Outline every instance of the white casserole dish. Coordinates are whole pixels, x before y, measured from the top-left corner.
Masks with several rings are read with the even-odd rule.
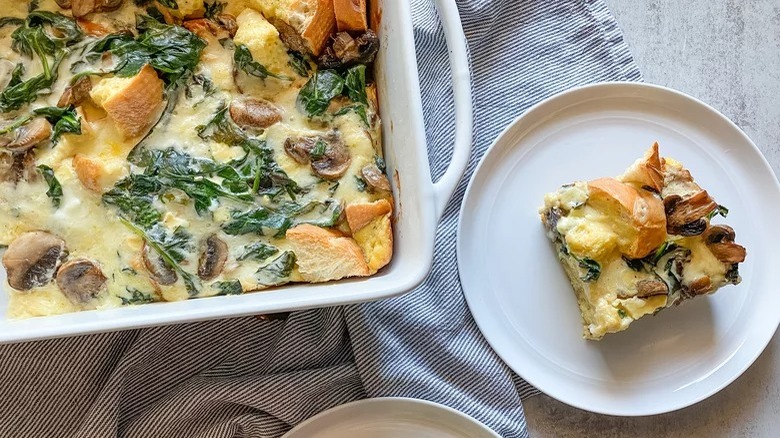
[[[5,315],[8,302],[7,292],[0,293],[0,343],[14,342],[186,322],[199,320],[278,312],[361,302],[390,297],[409,291],[423,281],[431,267],[436,228],[440,216],[464,170],[470,153],[472,133],[472,115],[470,83],[466,43],[454,0],[436,0],[448,43],[451,61],[456,112],[456,141],[450,167],[438,182],[432,184],[427,154],[410,7],[407,1],[384,0],[379,3],[381,21],[377,30],[381,41],[376,63],[376,72],[382,122],[385,156],[395,198],[394,255],[392,263],[373,277],[320,284],[299,284],[236,296],[225,296],[166,303],[158,303],[19,320],[9,320]],[[5,269],[0,269],[0,283],[7,289]]]

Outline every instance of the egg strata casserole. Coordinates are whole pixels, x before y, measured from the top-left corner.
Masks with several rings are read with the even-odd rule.
[[[711,294],[723,285],[740,283],[738,265],[745,260],[746,249],[734,242],[735,232],[729,225],[713,224],[712,220],[716,215],[726,216],[728,212],[694,181],[690,173],[678,162],[668,157],[660,158],[657,143],[619,178],[604,178],[564,185],[557,191],[546,195],[540,214],[548,236],[555,244],[559,258],[575,291],[584,323],[584,338],[598,340],[606,334],[626,330],[633,321],[699,295]]]
[[[293,282],[320,282],[375,274],[392,257],[392,193],[383,162],[375,85],[371,81],[371,65],[380,41],[368,27],[364,1],[320,0],[44,0],[28,2],[5,0],[0,2],[0,170],[0,242],[5,248],[2,260],[9,281],[9,317],[18,318],[153,302],[238,294]]]

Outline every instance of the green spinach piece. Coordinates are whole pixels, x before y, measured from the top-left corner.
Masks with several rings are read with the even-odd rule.
[[[624,256],[622,256],[622,258],[629,268],[633,270],[633,271],[640,272],[644,270],[644,264],[642,259],[632,259],[628,257]]]
[[[178,9],[178,5],[176,1],[177,0],[157,0],[158,3],[165,7],[173,10],[177,10]]]
[[[45,165],[40,165],[36,167],[42,175],[48,186],[46,194],[52,201],[55,208],[59,208],[63,194],[62,187],[60,183],[57,179],[52,168]]]
[[[236,125],[232,121],[228,116],[228,108],[222,105],[212,119],[204,125],[199,125],[196,129],[198,136],[204,140],[210,140],[232,146],[236,146],[241,145],[247,141],[247,137],[241,129]]]
[[[600,276],[601,272],[601,268],[600,264],[591,258],[586,257],[581,259],[577,259],[579,264],[580,268],[587,270],[584,275],[580,277],[583,281],[587,282],[596,281]]]
[[[236,295],[240,295],[244,292],[241,284],[239,280],[231,280],[229,281],[222,281],[212,284],[212,286],[219,291],[215,296]]]
[[[316,71],[314,74],[301,89],[297,98],[297,105],[302,111],[310,117],[318,116],[324,114],[331,100],[335,97],[341,95],[344,88],[345,80],[334,70]]]
[[[72,105],[64,108],[56,107],[46,107],[35,109],[32,114],[44,116],[53,126],[51,137],[51,141],[56,144],[63,133],[81,134],[81,122],[73,106]]]
[[[204,17],[208,19],[214,19],[215,17],[223,12],[225,5],[223,2],[215,1],[211,3],[204,1]]]
[[[299,76],[304,77],[308,77],[311,70],[311,66],[306,56],[296,51],[289,51],[288,55],[290,59],[288,63]]]
[[[267,286],[274,286],[286,283],[287,282],[296,262],[296,255],[291,251],[286,251],[265,266],[259,268],[256,273],[255,276],[260,284]]]
[[[320,138],[316,141],[315,145],[310,152],[310,160],[315,161],[319,160],[325,155],[327,148],[327,143]]]
[[[274,73],[270,71],[263,65],[253,59],[252,55],[247,46],[240,44],[236,44],[234,51],[234,63],[237,68],[249,75],[264,79],[271,77],[282,80],[293,80],[290,77]]]
[[[359,176],[355,176],[355,183],[357,190],[361,192],[365,192],[366,191],[368,186],[366,181],[361,177]]]
[[[126,287],[126,291],[131,295],[129,297],[119,296],[122,305],[128,305],[145,304],[154,302],[155,300],[152,295],[143,292],[135,288],[131,287]]]
[[[333,201],[321,202],[315,200],[303,205],[292,202],[286,203],[274,208],[262,206],[245,211],[234,211],[231,215],[231,220],[222,224],[222,230],[231,235],[240,235],[254,233],[262,236],[268,231],[274,232],[273,236],[277,238],[283,237],[288,229],[295,225],[305,223],[326,227],[334,226],[338,221],[342,211],[341,205]]]
[[[261,262],[280,251],[276,247],[262,242],[256,242],[251,244],[244,246],[241,254],[237,258],[238,261],[243,261],[249,259],[257,260]]]
[[[707,215],[707,219],[711,219],[717,215],[721,215],[724,218],[728,216],[729,210],[728,208],[722,205],[718,205],[717,208],[712,211]]]
[[[179,227],[172,233],[165,227],[159,223],[146,230],[137,226],[129,221],[120,217],[120,221],[134,233],[143,239],[149,247],[156,251],[161,258],[168,266],[179,274],[184,282],[190,296],[195,296],[198,292],[195,277],[181,267],[179,263],[184,259],[186,252],[190,251],[192,247],[190,241],[191,236],[183,228]]]
[[[371,126],[369,122],[365,106],[361,104],[353,104],[340,108],[336,113],[335,111],[334,116],[338,116],[346,114],[353,111],[359,116],[361,120],[367,128]]]
[[[366,91],[366,65],[360,64],[349,69],[346,73],[344,84],[348,97],[353,101],[368,106],[368,101]]]
[[[155,178],[140,174],[132,174],[121,180],[109,191],[102,196],[103,203],[116,206],[120,211],[123,217],[145,229],[149,229],[162,219],[162,214],[153,206],[153,196],[161,190],[161,184]]]

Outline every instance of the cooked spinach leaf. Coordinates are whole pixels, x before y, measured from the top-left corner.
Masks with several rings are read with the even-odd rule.
[[[141,174],[132,174],[121,180],[109,191],[102,196],[103,203],[116,206],[120,211],[123,217],[145,229],[149,228],[162,219],[161,213],[153,206],[153,195],[161,189],[159,182],[154,178]]]
[[[274,73],[270,71],[263,65],[253,59],[252,55],[247,46],[240,44],[236,44],[234,51],[234,64],[236,68],[250,75],[263,79],[270,77],[276,78],[282,80],[292,80],[287,76]]]
[[[728,216],[729,210],[729,209],[722,205],[718,205],[716,209],[715,209],[707,215],[707,219],[711,219],[717,215],[721,215],[724,218]]]
[[[601,267],[599,263],[592,259],[586,257],[581,259],[577,259],[578,263],[581,268],[586,270],[585,274],[580,277],[583,281],[588,282],[597,280],[600,276],[601,272]]]
[[[368,101],[366,91],[366,65],[360,64],[349,69],[346,73],[344,84],[348,97],[353,101],[364,105],[368,105]]]
[[[215,296],[236,295],[240,295],[243,293],[243,289],[239,280],[231,280],[229,281],[222,281],[212,284],[212,286],[219,291]]]
[[[376,155],[374,157],[374,161],[377,167],[382,173],[386,173],[386,165],[385,161],[382,156]]]
[[[292,202],[286,203],[274,208],[270,207],[259,207],[244,211],[234,211],[231,215],[231,220],[223,224],[222,228],[225,233],[232,235],[241,235],[251,233],[255,233],[259,235],[264,235],[268,232],[274,232],[273,236],[277,238],[283,237],[288,229],[297,224],[307,223],[324,227],[334,226],[338,221],[342,211],[341,205],[335,201],[320,202],[315,200],[303,205]]]
[[[311,66],[306,56],[296,51],[289,51],[288,56],[290,57],[289,64],[297,74],[303,77],[308,77],[311,70]]]
[[[315,145],[310,152],[310,158],[313,162],[319,160],[325,155],[327,148],[327,143],[320,138],[316,141]]]
[[[259,283],[268,286],[273,286],[282,284],[287,282],[294,266],[296,261],[296,255],[291,251],[285,251],[279,256],[267,265],[259,268],[255,275]]]
[[[624,256],[622,256],[622,258],[627,265],[628,267],[637,272],[640,272],[644,270],[644,264],[642,260],[643,259],[632,259],[628,257]]]
[[[45,165],[40,165],[36,167],[42,175],[48,186],[46,194],[52,201],[55,208],[59,208],[63,194],[62,187],[60,183],[57,179],[52,168]]]
[[[126,287],[126,291],[131,295],[129,297],[119,296],[122,305],[129,305],[144,304],[151,303],[155,301],[151,293],[145,293],[135,288],[131,287]]]
[[[275,254],[279,251],[277,247],[261,242],[254,242],[254,243],[244,246],[241,253],[236,259],[240,261],[251,259],[259,261],[263,261],[269,257]]]
[[[345,106],[339,109],[334,115],[335,116],[343,115],[348,113],[353,110],[358,115],[365,125],[366,127],[370,127],[370,125],[367,114],[365,105],[359,104],[353,104],[351,105]]]
[[[194,69],[199,61],[200,55],[206,43],[184,27],[162,23],[151,17],[141,15],[137,16],[137,27],[140,33],[137,38],[127,33],[118,33],[109,35],[105,37],[91,48],[90,54],[94,55],[107,51],[111,52],[118,60],[116,68],[111,72],[121,77],[127,77],[136,75],[144,65],[149,64],[158,71],[168,87],[174,87],[180,85],[180,80],[190,74]]]
[[[120,217],[120,221],[134,233],[143,239],[149,247],[153,249],[167,265],[181,276],[190,295],[193,296],[198,293],[195,277],[183,269],[178,262],[184,259],[186,252],[190,251],[192,247],[190,240],[191,236],[183,228],[179,227],[172,233],[165,227],[159,223],[146,230],[137,226],[129,221]]]
[[[365,192],[366,191],[368,186],[366,181],[363,178],[359,176],[355,176],[355,182],[357,190],[361,192]]]
[[[33,114],[43,116],[53,125],[51,137],[51,141],[56,144],[63,133],[81,134],[81,122],[73,106],[69,106],[64,108],[56,107],[48,107],[38,108],[33,111]]]
[[[224,11],[225,3],[217,1],[211,2],[211,3],[204,1],[204,17],[208,19],[213,19]]]
[[[617,312],[620,318],[624,318],[628,316],[626,312],[622,309],[617,309]]]
[[[202,139],[207,140],[211,140],[231,146],[241,145],[247,141],[247,137],[239,127],[233,123],[228,114],[228,108],[224,106],[220,108],[212,119],[204,125],[199,125],[196,129],[198,136]]]
[[[331,100],[335,97],[341,95],[344,88],[344,79],[334,70],[316,71],[313,75],[300,91],[297,98],[297,104],[304,113],[311,117],[321,115],[326,111]]]
[[[7,26],[17,26],[22,25],[25,21],[25,20],[21,18],[6,16],[8,17],[4,17],[0,18],[0,28]]]
[[[176,1],[177,0],[157,0],[158,4],[159,3],[163,6],[170,9],[176,10],[178,9],[178,5]]]

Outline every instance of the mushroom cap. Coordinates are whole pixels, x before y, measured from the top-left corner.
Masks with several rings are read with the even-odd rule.
[[[7,273],[9,285],[18,290],[29,290],[33,288],[42,286],[50,282],[53,278],[57,268],[66,255],[65,242],[60,238],[50,233],[42,231],[33,231],[18,236],[9,246],[3,256],[2,261]]]
[[[75,304],[86,303],[95,297],[105,288],[107,279],[98,265],[94,262],[90,260],[81,258],[69,261],[61,266],[57,273],[56,280],[58,286],[63,293],[69,300]]]
[[[43,141],[47,140],[51,134],[52,126],[45,118],[40,117],[34,119],[27,124],[17,128],[14,140],[6,145],[6,149],[16,153],[28,151]]]
[[[361,173],[368,185],[374,189],[382,191],[390,191],[391,187],[388,179],[384,173],[373,163],[362,168]]]
[[[205,247],[199,259],[198,276],[204,280],[210,280],[218,276],[224,268],[228,255],[228,247],[226,243],[215,235],[211,235],[206,240]]]
[[[176,271],[167,264],[154,249],[145,244],[142,250],[142,257],[144,264],[152,279],[159,284],[164,285],[170,285],[175,283],[179,279]]]
[[[272,103],[263,99],[249,98],[241,98],[231,101],[229,109],[230,115],[234,122],[240,127],[245,129],[249,128],[264,129],[282,120],[282,114],[278,107]]]

